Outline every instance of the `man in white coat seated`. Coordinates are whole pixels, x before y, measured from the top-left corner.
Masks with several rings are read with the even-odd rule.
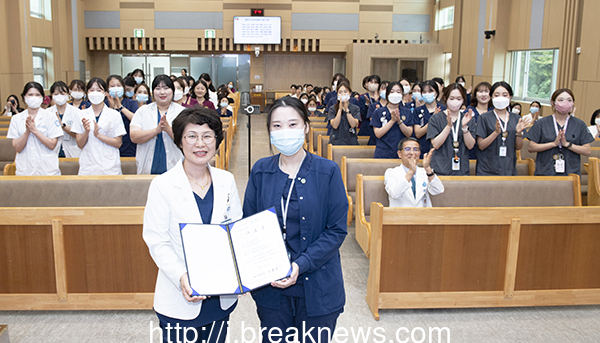
[[[400,141],[398,148],[398,155],[402,161],[402,165],[394,168],[387,169],[385,173],[385,188],[389,196],[389,207],[431,207],[430,195],[436,195],[444,192],[444,187],[440,180],[430,166],[431,157],[435,149],[433,148],[423,156],[423,168],[416,165],[420,155],[420,145],[418,140],[412,137],[407,137]]]

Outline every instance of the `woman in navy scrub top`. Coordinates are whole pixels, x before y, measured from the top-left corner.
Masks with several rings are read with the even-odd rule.
[[[176,335],[183,335],[187,327],[187,341],[193,342],[195,332],[198,342],[222,343],[226,340],[229,316],[236,306],[237,296],[194,296],[188,279],[179,227],[181,223],[207,223],[217,224],[240,219],[242,215],[242,208],[233,175],[229,172],[211,167],[209,163],[223,139],[220,117],[214,115],[214,111],[206,108],[189,108],[182,111],[173,122],[174,141],[185,157],[174,167],[165,173],[154,178],[150,186],[144,214],[143,236],[152,257],[159,269],[154,296],[154,305],[163,333],[163,342],[174,342]]]
[[[415,103],[424,103],[422,106],[415,108],[415,114],[414,118],[416,122],[414,126],[414,130],[413,137],[418,138],[421,148],[421,159],[431,148],[431,143],[427,138],[427,134],[429,119],[435,114],[445,109],[445,106],[438,104],[436,100],[438,91],[437,84],[433,81],[427,81],[418,85],[420,92],[415,98]],[[413,86],[413,95],[415,90]]]
[[[105,104],[120,113],[127,133],[122,138],[122,146],[119,148],[121,157],[136,157],[136,144],[131,141],[130,134],[130,123],[135,113],[139,108],[138,103],[134,100],[124,97],[125,88],[125,84],[120,75],[111,75],[107,78],[106,82],[109,88],[109,95],[106,99]]]
[[[275,101],[267,117],[267,126],[272,143],[281,153],[261,159],[253,166],[246,189],[243,210],[245,218],[273,206],[276,210],[292,265],[292,273],[289,277],[252,292],[261,324],[267,334],[272,328],[279,328],[284,336],[294,328],[300,333],[309,331],[314,342],[330,342],[332,337],[327,335],[327,329],[319,332],[319,328],[328,328],[333,335],[337,319],[345,304],[345,295],[339,249],[347,234],[346,220],[348,205],[340,172],[336,163],[307,152],[301,147],[309,130],[309,120],[307,110],[299,100],[287,97]],[[263,333],[263,343],[269,342],[268,335]],[[310,341],[310,337],[297,339]]]

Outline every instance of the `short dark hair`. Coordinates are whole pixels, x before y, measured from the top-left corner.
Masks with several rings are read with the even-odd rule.
[[[206,82],[201,78],[200,77],[197,81],[196,80],[190,90],[191,96],[191,97],[200,101],[197,97],[195,93],[195,88],[196,88],[198,84],[202,84],[205,88],[206,90],[203,101],[208,101],[209,99],[209,88]]]
[[[422,85],[421,90],[422,94],[423,92],[426,87],[430,87],[436,94],[436,99],[439,95],[439,89],[435,81],[431,80],[427,80],[429,81],[425,81]]]
[[[385,99],[388,100],[389,98],[389,96],[394,86],[398,86],[403,94],[404,94],[403,87],[399,82],[394,81],[387,84],[386,89],[386,95]]]
[[[531,106],[531,105],[536,104],[537,104],[540,109],[542,106],[540,102],[538,101],[532,101],[530,104],[530,108]]]
[[[465,78],[463,77],[465,76],[460,75],[462,76],[457,76],[457,78],[455,80],[456,83],[459,83],[461,79],[463,81],[461,82],[466,82]]]
[[[399,151],[403,149],[405,143],[409,141],[411,141],[416,142],[419,146],[419,150],[421,146],[419,140],[414,137],[404,137],[399,143],[397,149]]]
[[[447,102],[451,92],[454,90],[458,90],[460,93],[463,100],[463,105],[466,105],[466,91],[463,86],[457,83],[453,83],[444,88],[443,95],[443,100]]]
[[[68,88],[71,89],[72,89],[76,86],[78,86],[85,94],[86,92],[86,85],[83,81],[78,79],[75,79],[71,81]]]
[[[364,77],[362,81],[362,86],[365,90],[367,89],[366,85],[369,81],[370,75],[368,75]]]
[[[490,96],[491,98],[494,92],[497,88],[502,87],[506,89],[511,97],[514,95],[512,87],[506,82],[504,81],[498,81],[493,84],[490,90]]]
[[[184,91],[186,86],[187,88],[188,86],[186,79],[183,77],[179,77],[174,80],[174,84],[177,83],[181,86]]]
[[[551,99],[552,102],[555,102],[558,96],[564,92],[568,93],[573,99],[573,102],[575,102],[575,97],[573,93],[570,89],[566,88],[562,88],[557,90],[552,94]]]
[[[444,86],[444,81],[443,79],[439,77],[436,77],[431,80],[433,81],[443,86]]]
[[[106,82],[102,79],[98,77],[93,77],[88,83],[86,88],[88,92],[90,88],[95,84],[97,84],[102,90],[106,92],[107,90],[107,86]]]
[[[42,97],[46,97],[45,96],[44,90],[40,83],[33,81],[29,81],[31,82],[26,83],[23,90],[21,96],[24,102],[25,100],[25,96],[30,89],[33,88],[37,89],[40,93]]]
[[[106,83],[109,84],[111,83],[109,82],[113,79],[117,79],[123,88],[125,87],[125,84],[123,78],[119,75],[111,75],[107,78]]]
[[[368,76],[368,82],[375,81],[378,83],[376,84],[381,84],[381,80],[379,76],[375,74]]]
[[[135,87],[137,83],[136,82],[133,77],[129,76],[128,76],[124,78],[123,81],[125,85],[131,87]]]
[[[599,114],[600,116],[600,109],[598,109],[594,111],[591,117],[590,124],[590,126],[594,126],[596,125],[595,122],[596,116],[597,118]]]
[[[475,95],[481,90],[479,89],[484,88],[484,87],[488,89],[488,93],[490,93],[491,85],[491,84],[485,81],[478,83],[473,90],[472,93],[471,101],[470,106],[475,108],[478,104],[477,96]],[[490,95],[490,99],[488,102],[488,107],[492,107],[490,105],[491,97],[491,93]]]
[[[145,79],[145,74],[143,70],[138,68],[132,71],[131,76],[134,77],[138,72],[141,73],[141,77],[144,79]],[[142,80],[143,83],[145,80]]]
[[[340,73],[336,73],[335,75],[334,73],[331,84],[333,85],[334,82],[340,78],[345,78],[344,74]]]
[[[306,125],[310,124],[309,114],[306,107],[299,99],[291,97],[283,97],[275,100],[269,111],[267,115],[266,121],[268,133],[270,138],[270,124],[272,119],[272,115],[275,110],[281,107],[290,107],[294,109],[300,116],[305,124]],[[271,145],[270,147],[271,153],[273,152]]]
[[[289,87],[292,88],[296,89],[296,85],[294,84],[293,84]]]
[[[223,129],[221,119],[214,110],[195,106],[196,107],[187,108],[181,111],[179,115],[172,121],[172,129],[174,138],[174,142],[183,153],[182,144],[182,140],[184,131],[187,125],[190,124],[202,125],[207,124],[210,129],[214,131],[216,139],[216,148],[217,150],[223,139]]]
[[[200,79],[204,80],[207,86],[207,94],[209,89],[211,91],[213,92],[216,92],[214,85],[213,86],[212,81],[210,75],[207,73],[202,73],[199,78]],[[210,82],[210,84],[208,87],[208,83]]]
[[[173,81],[168,75],[163,74],[155,77],[152,83],[152,91],[154,92],[155,89],[163,83],[164,83],[164,85],[171,89],[173,93],[173,95],[175,91]]]
[[[53,94],[57,89],[67,94],[69,93],[69,89],[65,82],[61,81],[57,81],[53,83],[50,89],[50,94]]]

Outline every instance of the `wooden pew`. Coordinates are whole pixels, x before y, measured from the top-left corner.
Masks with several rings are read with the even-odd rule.
[[[153,300],[157,269],[142,238],[143,213],[149,185],[154,176],[146,175],[125,175],[119,176],[63,176],[29,177],[9,176],[0,178],[0,241],[0,270],[4,270],[0,282],[0,307],[4,310],[100,310],[151,309]]]
[[[317,145],[318,140],[318,136],[321,135],[325,136],[327,132],[326,128],[313,127],[311,126],[309,130],[308,139],[308,146],[310,150],[309,151],[313,153],[317,153],[318,152]]]
[[[372,230],[370,265],[367,290],[367,302],[375,318],[379,319],[379,309],[541,306],[600,304],[600,266],[597,262],[597,252],[600,247],[600,207],[577,206],[527,207],[480,207],[386,208],[380,203],[373,203],[370,207]],[[577,197],[578,191],[573,186],[572,197]]]
[[[518,206],[524,207],[537,206],[552,206],[558,204],[566,206],[581,206],[582,201],[579,181],[579,177],[575,174],[567,176],[546,177],[537,176],[438,176],[445,186],[445,193],[431,197],[432,205],[436,207],[451,207],[457,204],[461,207],[497,207]],[[357,174],[355,219],[356,239],[368,258],[370,257],[371,237],[370,206],[371,202],[378,202],[388,207],[388,196],[383,184],[385,176],[365,176]],[[503,186],[495,193],[491,194],[488,188],[491,181]],[[568,199],[557,199],[555,194],[563,194],[570,190],[574,195]]]
[[[329,142],[329,136],[325,135],[318,138],[317,149],[317,155],[322,157],[327,158],[328,148],[329,145],[331,145]],[[360,146],[367,146],[369,138],[368,136],[358,136],[357,138]]]
[[[327,144],[327,159],[334,161],[341,169],[341,160],[342,156],[346,156],[348,158],[373,158],[375,146],[361,145],[352,145],[348,146]],[[368,137],[365,138],[368,140]]]
[[[15,150],[12,145],[12,139],[8,139],[4,138],[6,139],[0,139],[0,170],[3,170],[5,166],[14,162],[16,154]]]
[[[587,206],[600,206],[600,167],[599,165],[600,159],[596,157],[590,157],[588,162],[585,167],[586,167],[588,175],[587,196]]]

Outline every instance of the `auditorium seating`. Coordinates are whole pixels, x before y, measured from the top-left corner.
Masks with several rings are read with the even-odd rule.
[[[600,164],[600,159],[596,157],[590,157],[588,162],[585,167],[586,167],[588,175],[587,200],[587,205],[592,206],[600,206],[600,169],[599,162]]]
[[[321,135],[325,136],[327,132],[327,129],[322,127],[315,127],[311,126],[309,130],[308,141],[309,151],[318,155],[321,156],[318,152],[317,144],[318,142],[318,136]]]
[[[0,138],[0,166],[1,170],[4,170],[5,165],[13,163],[15,158],[16,153],[12,145],[12,139]]]
[[[346,156],[348,158],[373,158],[375,146],[361,145],[335,145],[327,144],[327,159],[334,161],[341,169],[341,160],[342,156]],[[327,138],[321,137],[319,138],[328,140],[328,136],[324,136]],[[362,138],[368,140],[368,137]]]
[[[366,176],[360,180],[364,183],[365,201],[373,201],[368,212],[371,224],[370,263],[367,291],[367,302],[375,318],[379,320],[379,309],[542,306],[600,304],[600,266],[597,262],[597,252],[600,247],[600,207],[580,206],[580,196],[577,176],[555,177],[524,177],[519,181],[478,177],[441,177],[447,190],[444,194],[433,198],[434,208],[386,208],[387,198],[383,189],[383,177]]]

